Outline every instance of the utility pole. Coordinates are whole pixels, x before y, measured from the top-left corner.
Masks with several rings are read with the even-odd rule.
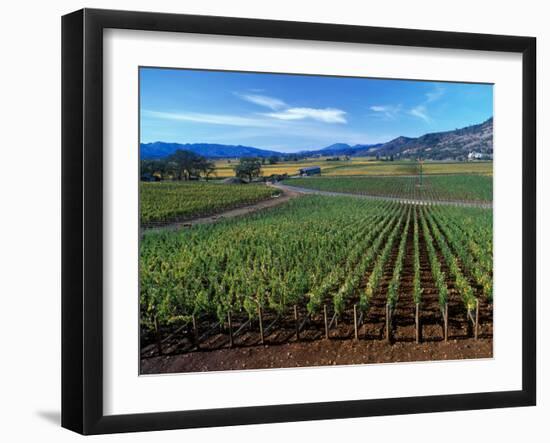
[[[421,187],[423,183],[422,168],[422,159],[420,156],[419,161],[419,167],[420,181],[420,185]]]

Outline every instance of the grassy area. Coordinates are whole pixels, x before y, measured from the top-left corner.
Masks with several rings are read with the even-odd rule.
[[[407,175],[416,174],[419,166],[413,161],[402,161],[388,162],[378,161],[365,157],[355,157],[348,160],[328,161],[326,157],[292,162],[283,162],[273,165],[262,165],[262,176],[268,176],[275,174],[297,175],[300,168],[311,166],[320,166],[323,176],[385,175]],[[424,174],[473,174],[492,175],[493,166],[492,162],[425,162],[423,168]],[[220,178],[229,177],[234,175],[233,167],[239,160],[231,160],[216,160],[216,176]]]
[[[262,184],[251,184],[243,185],[196,182],[170,182],[142,183],[140,185],[140,219],[142,224],[161,223],[166,223],[214,213],[266,199],[279,192]]]
[[[472,175],[463,174],[459,175],[433,175],[424,176],[422,186],[417,176],[406,177],[393,176],[385,177],[319,177],[297,178],[285,180],[284,184],[318,190],[357,194],[432,200],[453,200],[483,202],[492,201],[492,177],[481,175]]]

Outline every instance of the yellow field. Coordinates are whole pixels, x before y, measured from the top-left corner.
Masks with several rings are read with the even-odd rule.
[[[321,158],[307,159],[296,161],[283,162],[273,165],[266,164],[262,166],[262,176],[268,176],[274,174],[284,174],[293,175],[297,174],[300,168],[311,166],[320,166],[323,173],[327,172],[335,167],[346,166],[360,166],[381,163],[367,159],[366,157],[359,157],[351,159],[347,161],[340,161],[336,162],[326,161],[326,158],[322,157]],[[227,160],[221,160],[215,161],[217,177],[222,178],[234,176],[233,166],[238,163],[238,159],[232,159],[229,164]]]
[[[349,160],[335,161],[326,161],[326,158],[305,159],[297,162],[283,162],[273,165],[262,165],[262,176],[268,176],[275,174],[286,174],[290,176],[298,174],[300,168],[311,166],[320,166],[322,175],[327,176],[379,175],[404,175],[417,174],[417,163],[412,161],[394,162],[375,161],[365,157],[357,157]],[[493,166],[492,162],[428,162],[424,163],[423,170],[424,174],[473,174],[492,175]],[[231,160],[231,164],[226,160],[215,161],[216,167],[215,175],[219,178],[234,177],[233,167],[239,160]]]

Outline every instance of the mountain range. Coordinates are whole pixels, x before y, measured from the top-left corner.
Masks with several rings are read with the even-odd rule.
[[[187,150],[208,158],[268,157],[273,156],[337,156],[341,155],[352,156],[373,156],[416,157],[420,156],[427,159],[462,159],[467,157],[470,152],[492,155],[493,151],[493,119],[491,118],[482,123],[449,131],[430,133],[414,138],[401,136],[385,143],[373,144],[361,144],[351,145],[344,143],[336,143],[320,149],[314,149],[291,154],[240,145],[233,145],[198,143],[186,144],[158,142],[140,144],[141,159],[156,159],[168,157],[177,150]]]
[[[164,158],[172,154],[177,150],[185,150],[190,151],[208,158],[225,158],[250,157],[259,157],[280,156],[285,154],[274,151],[238,145],[211,144],[203,143],[184,144],[159,142],[140,144],[141,158],[146,159]]]

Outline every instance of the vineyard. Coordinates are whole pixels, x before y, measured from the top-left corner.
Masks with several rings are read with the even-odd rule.
[[[420,184],[420,179],[417,175],[402,177],[397,176],[389,177],[325,177],[295,178],[283,181],[287,185],[317,190],[347,193],[419,200],[436,201],[492,202],[492,177],[481,175],[425,175]]]
[[[205,348],[294,340],[316,340],[322,338],[353,338],[361,340],[424,340],[446,340],[450,338],[492,336],[492,210],[403,203],[308,195],[263,212],[179,231],[145,232],[140,245],[140,300],[142,347],[145,352],[161,354],[170,342],[181,352]],[[453,192],[461,193],[461,178],[456,182],[436,180],[429,185],[441,195],[444,183]],[[490,185],[477,180],[477,198],[488,196],[479,189]],[[335,181],[348,189],[360,182]],[[305,179],[306,183],[327,183],[320,179]],[[148,217],[152,217],[153,198],[151,192]],[[240,198],[258,198],[259,191]],[[172,193],[163,198],[174,198]]]
[[[140,220],[142,226],[147,226],[185,220],[192,217],[203,216],[245,205],[252,204],[278,194],[280,192],[261,184],[233,185],[199,182],[164,182],[152,183],[140,182]]]

